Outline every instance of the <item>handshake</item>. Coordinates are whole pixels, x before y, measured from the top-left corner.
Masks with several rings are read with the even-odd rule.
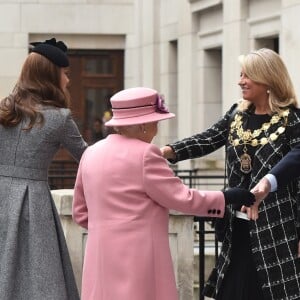
[[[232,204],[237,206],[241,206],[241,212],[246,213],[248,218],[254,220],[258,219],[258,207],[261,202],[268,194],[271,190],[271,186],[267,178],[262,178],[256,186],[250,191],[246,190],[242,188],[234,187],[236,188],[229,188],[224,191],[223,192],[225,200],[225,204]]]

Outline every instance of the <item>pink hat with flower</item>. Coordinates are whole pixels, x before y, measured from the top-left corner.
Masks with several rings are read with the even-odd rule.
[[[111,102],[113,115],[112,119],[105,123],[106,126],[123,126],[140,124],[153,122],[171,118],[175,117],[174,113],[170,113],[164,103],[163,96],[159,95],[157,91],[149,88],[141,87],[136,87],[123,90],[119,92],[112,96],[110,100]]]

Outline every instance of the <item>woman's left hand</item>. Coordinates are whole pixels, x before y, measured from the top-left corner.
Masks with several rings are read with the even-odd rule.
[[[247,207],[243,206],[240,211],[247,213],[248,218],[252,220],[257,220],[258,218],[258,208],[260,204],[263,200],[269,193],[271,189],[271,187],[270,183],[267,178],[263,177],[259,182],[252,190],[251,188],[251,192],[255,195],[256,201],[251,207]]]
[[[257,201],[250,207],[242,206],[241,208],[241,212],[247,213],[248,218],[251,220],[257,220],[258,218],[258,207],[260,203],[261,202]]]

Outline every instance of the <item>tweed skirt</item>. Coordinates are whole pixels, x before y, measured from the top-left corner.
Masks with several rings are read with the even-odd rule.
[[[249,222],[239,218],[235,218],[233,222],[232,251],[231,262],[223,280],[220,290],[216,299],[219,300],[227,300],[231,299],[238,300],[263,300],[262,288],[258,280],[257,272],[255,266],[252,255],[250,243]]]

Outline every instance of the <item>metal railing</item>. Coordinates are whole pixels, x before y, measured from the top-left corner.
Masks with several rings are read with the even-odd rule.
[[[212,219],[208,219],[199,217],[194,217],[194,221],[199,223],[198,228],[200,229],[196,232],[199,234],[199,241],[198,245],[199,249],[199,266],[198,270],[199,286],[199,300],[204,300],[203,290],[205,285],[206,278],[205,277],[205,252],[206,246],[205,248],[206,241],[205,237],[207,234],[211,234],[215,235],[215,232],[211,224],[212,224]],[[215,237],[214,240],[214,249],[215,263],[216,261],[219,253],[219,247],[218,242]],[[207,223],[211,226],[211,230],[207,230],[205,226],[206,222]]]
[[[215,238],[215,232],[212,224],[214,219],[212,218],[194,216],[194,221],[197,226],[196,233],[198,236],[199,262],[198,277],[199,275],[199,300],[204,300],[202,293],[206,281],[205,274],[205,252],[208,243],[214,247],[214,254],[215,260],[217,259],[219,246],[217,241]],[[207,174],[200,175],[201,171],[197,169],[193,169],[191,170],[174,170],[175,175],[181,178],[184,184],[185,184],[191,188],[206,190],[218,190],[222,188],[224,183],[224,175],[205,175]],[[60,161],[52,163],[51,167],[49,170],[49,182],[50,188],[54,189],[73,188],[75,181],[78,164],[71,162]],[[210,235],[210,240],[206,239]]]
[[[199,263],[198,273],[199,283],[199,300],[204,300],[203,291],[206,279],[205,276],[206,263],[205,262],[205,251],[208,247],[207,246],[208,241],[206,237],[209,235],[213,237],[209,244],[213,243],[214,249],[214,257],[216,262],[219,252],[219,244],[215,237],[215,233],[213,225],[214,218],[210,218],[195,216],[193,221],[198,224],[196,232],[198,235]],[[218,190],[222,188],[224,184],[224,175],[199,175],[200,171],[196,169],[197,170],[174,170],[174,172],[177,176],[181,178],[183,182],[191,188],[202,189],[214,190],[214,189]]]

